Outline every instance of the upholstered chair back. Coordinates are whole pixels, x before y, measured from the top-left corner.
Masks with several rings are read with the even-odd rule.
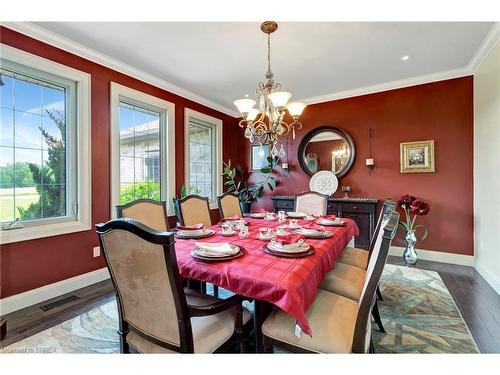
[[[243,216],[242,209],[241,211],[239,196],[233,193],[226,193],[218,197],[218,204],[220,216],[221,218],[230,217],[237,215],[241,217]]]
[[[399,214],[394,211],[389,218],[382,221],[380,230],[375,243],[368,265],[364,284],[359,303],[359,309],[353,339],[353,344],[352,351],[357,353],[362,352],[367,353],[369,349],[371,330],[371,311],[375,302],[376,294],[376,289],[380,280],[388,255],[390,245],[398,228]]]
[[[187,306],[173,246],[174,242],[172,234],[167,232],[154,232],[140,223],[129,219],[118,219],[97,226],[97,231],[99,236],[102,249],[117,295],[117,301],[119,309],[121,334],[126,334],[129,329],[150,341],[157,341],[172,346],[173,351],[182,346],[180,337],[185,337],[186,333],[181,331],[181,322],[191,327],[189,320],[182,315],[182,310],[187,311]]]
[[[168,223],[168,218],[166,208],[166,201],[157,201],[149,199],[139,199],[123,205],[116,206],[117,216],[119,218],[128,218],[136,220],[157,231],[163,232],[169,230]]]
[[[183,225],[192,225],[200,223],[204,224],[206,227],[210,227],[212,225],[210,216],[209,203],[207,197],[203,197],[196,195],[189,195],[179,200],[176,200],[175,203],[177,210],[178,218],[179,222]]]
[[[320,215],[326,215],[327,211],[328,200],[328,196],[315,192],[310,191],[300,194],[296,195],[295,200],[295,211],[309,214]]]

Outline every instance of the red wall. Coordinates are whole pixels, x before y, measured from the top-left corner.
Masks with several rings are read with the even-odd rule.
[[[109,188],[110,180],[110,115],[109,102],[111,81],[127,86],[175,103],[176,141],[176,190],[179,195],[184,179],[184,108],[188,107],[223,120],[223,158],[238,161],[238,144],[233,140],[244,138],[235,118],[234,118],[133,78],[13,31],[4,27],[0,27],[0,42],[88,73],[92,75],[91,81],[92,135],[91,141],[92,155],[92,223],[97,223],[109,220],[110,194]],[[101,268],[105,266],[102,257],[92,258],[92,247],[99,245],[94,229],[89,231],[3,245],[1,249],[1,279],[0,298],[3,298]],[[213,218],[217,219],[217,213],[213,212]]]
[[[406,192],[430,202],[431,210],[428,216],[417,220],[429,228],[430,232],[427,239],[418,243],[417,248],[472,255],[473,249],[473,76],[460,78],[317,104],[308,106],[301,117],[303,129],[298,132],[298,137],[288,151],[291,176],[285,177],[281,172],[281,168],[277,168],[279,185],[273,194],[280,195],[297,193],[308,190],[309,177],[300,168],[297,161],[297,151],[301,138],[313,128],[323,125],[333,125],[347,131],[353,139],[356,147],[356,157],[352,169],[340,180],[340,185],[351,185],[353,197],[373,197],[381,200],[388,197],[397,199]],[[415,174],[400,174],[399,142],[427,140],[435,140],[435,173]],[[374,130],[372,153],[376,164],[374,172],[369,176],[365,163],[369,151],[368,142],[368,130],[371,126]],[[266,197],[255,205],[270,208],[272,204],[268,193]],[[403,246],[400,236],[395,241],[395,245]],[[254,174],[251,179],[258,180],[258,175]],[[335,196],[342,195],[339,189]]]

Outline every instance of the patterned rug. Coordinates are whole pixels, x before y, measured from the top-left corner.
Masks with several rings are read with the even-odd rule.
[[[374,340],[376,352],[383,353],[479,353],[477,347],[452,298],[438,274],[435,272],[390,265],[386,265],[380,286],[385,300],[380,302],[380,312],[388,334],[384,334],[374,328]],[[8,353],[118,353],[120,348],[117,332],[118,324],[116,302],[112,301],[77,317],[4,348],[1,352]]]
[[[387,333],[381,333],[376,327],[373,331],[373,338],[376,352],[381,353],[480,353],[453,299],[437,272],[386,264],[380,286],[384,301],[379,301],[379,307],[384,326]]]

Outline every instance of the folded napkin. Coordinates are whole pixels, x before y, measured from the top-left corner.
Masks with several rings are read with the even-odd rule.
[[[251,211],[251,213],[267,213],[267,210],[266,210],[262,208],[259,208],[261,209]]]
[[[239,220],[242,218],[238,215],[233,215],[235,216],[226,217],[221,220],[222,221],[235,220]]]
[[[324,226],[319,225],[313,222],[311,223],[302,225],[303,228],[306,229],[312,229],[320,231],[323,231],[325,229]]]
[[[231,255],[236,254],[239,250],[231,247],[229,243],[226,242],[222,243],[195,242],[195,246],[199,249],[204,253],[210,255]]]
[[[334,220],[336,219],[336,215],[322,215],[317,218],[321,219],[330,220]]]
[[[204,228],[204,225],[201,223],[196,224],[187,226],[177,225],[176,229],[177,228],[179,230],[199,230]]]
[[[296,243],[300,240],[303,240],[305,237],[302,235],[276,235],[276,242],[280,244],[281,245],[295,244]]]

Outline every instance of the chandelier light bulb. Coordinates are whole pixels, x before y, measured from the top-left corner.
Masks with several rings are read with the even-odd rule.
[[[285,107],[287,104],[292,95],[292,93],[284,91],[276,91],[278,92],[273,92],[268,95],[268,97],[271,101],[274,106],[274,107],[278,108]]]
[[[304,109],[307,105],[306,103],[298,101],[296,101],[294,102],[288,103],[286,107],[291,115],[294,117],[299,117],[302,113]]]
[[[238,108],[239,112],[245,116],[253,108],[256,103],[256,101],[252,99],[245,98],[243,99],[239,99],[234,101],[233,104]]]

